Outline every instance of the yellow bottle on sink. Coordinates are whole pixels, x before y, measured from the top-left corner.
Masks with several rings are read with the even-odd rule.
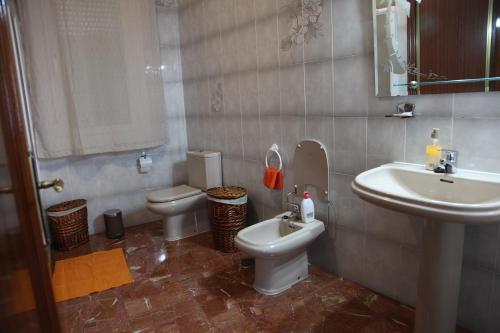
[[[439,166],[440,161],[442,152],[441,153],[442,148],[439,144],[439,128],[433,128],[431,134],[431,144],[426,146],[426,162],[425,166],[427,170],[433,170]]]

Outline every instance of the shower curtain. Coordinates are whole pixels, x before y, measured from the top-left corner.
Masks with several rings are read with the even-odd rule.
[[[161,75],[159,43],[154,0],[18,0],[21,21],[21,35],[27,70],[30,111],[33,123],[36,154],[38,158],[55,158],[72,155],[80,155],[148,148],[161,145],[167,141],[166,122]]]

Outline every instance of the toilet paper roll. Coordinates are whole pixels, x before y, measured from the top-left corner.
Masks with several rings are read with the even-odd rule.
[[[150,172],[152,169],[152,164],[153,162],[151,157],[142,157],[137,160],[137,165],[139,173],[145,174],[146,173]]]

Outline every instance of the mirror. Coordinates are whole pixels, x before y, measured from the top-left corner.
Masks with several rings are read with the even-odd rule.
[[[409,95],[472,92],[500,91],[500,0],[373,0],[375,74],[376,96],[405,96]]]

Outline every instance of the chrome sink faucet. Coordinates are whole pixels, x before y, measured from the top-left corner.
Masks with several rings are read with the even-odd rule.
[[[437,173],[453,174],[457,172],[458,164],[458,151],[454,150],[444,149],[442,151],[442,157],[440,161],[440,165],[433,171]]]

